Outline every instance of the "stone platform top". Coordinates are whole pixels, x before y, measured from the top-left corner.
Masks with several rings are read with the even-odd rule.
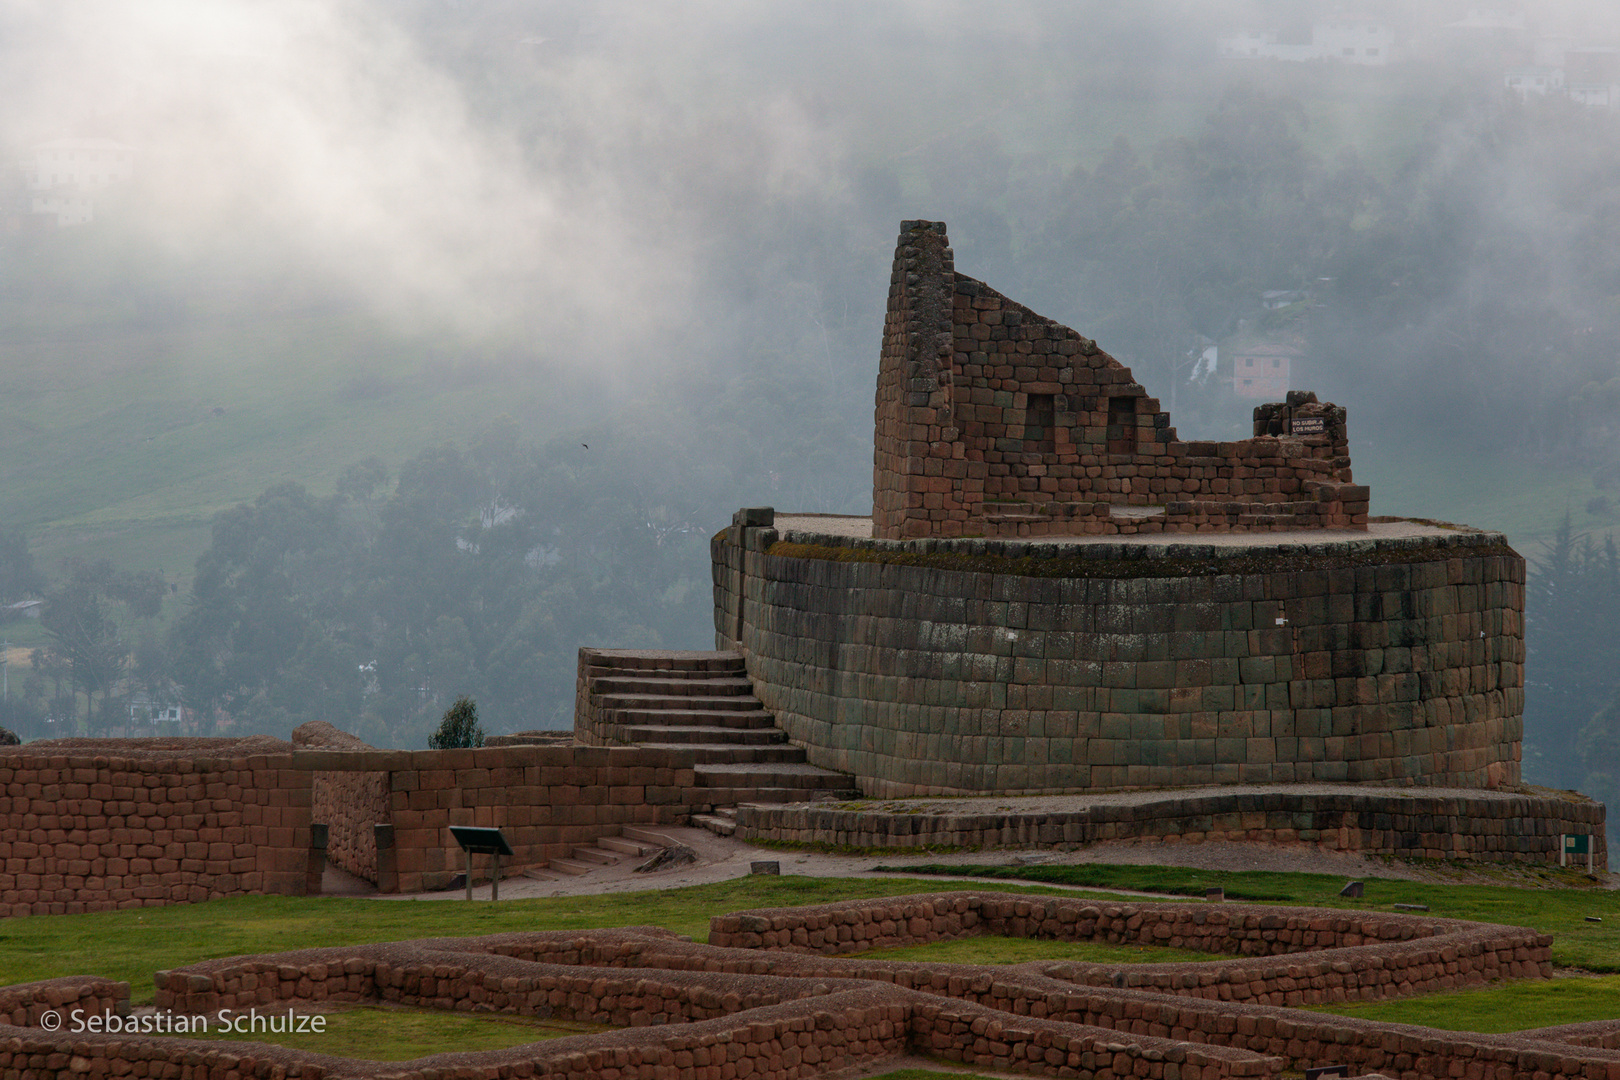
[[[932,539],[933,550],[957,550],[972,544],[983,544],[994,550],[1009,545],[1024,545],[1085,547],[1106,545],[1143,548],[1161,548],[1169,546],[1222,549],[1335,544],[1367,546],[1369,542],[1441,538],[1476,537],[1503,542],[1501,534],[1462,525],[1407,518],[1383,517],[1370,519],[1366,529],[1305,529],[1285,531],[1208,533],[1142,533],[1131,535],[1063,535],[1021,538],[990,538]],[[869,516],[777,512],[773,525],[783,540],[800,543],[826,542],[821,538],[870,540],[874,545],[895,546],[917,543],[909,540],[873,540],[873,519]]]
[[[1329,805],[1335,797],[1382,803],[1386,813],[1403,806],[1440,800],[1482,800],[1494,804],[1510,804],[1528,799],[1548,799],[1591,808],[1598,804],[1579,793],[1527,787],[1516,789],[1486,789],[1417,785],[1385,785],[1318,783],[1289,783],[1285,784],[1230,784],[1030,796],[1004,795],[862,799],[856,802],[823,805],[866,812],[914,815],[977,815],[986,814],[1044,815],[1083,813],[1101,807],[1139,808],[1156,807],[1167,802],[1216,798],[1236,810],[1264,811],[1297,805]]]

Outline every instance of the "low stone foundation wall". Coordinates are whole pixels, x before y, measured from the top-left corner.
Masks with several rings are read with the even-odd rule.
[[[957,891],[716,916],[709,945],[686,941],[655,928],[521,933],[368,945],[209,961],[156,976],[158,1006],[201,1013],[330,1001],[385,1000],[619,1023],[629,1028],[476,1054],[437,1055],[408,1062],[371,1063],[245,1044],[55,1032],[0,1024],[0,1074],[48,1080],[117,1076],[217,1080],[353,1077],[410,1080],[517,1080],[528,1077],[713,1080],[731,1077],[809,1078],[848,1068],[873,1068],[902,1053],[931,1053],[977,1068],[1050,1076],[1208,1080],[1227,1077],[1273,1078],[1329,1063],[1411,1080],[1444,1076],[1580,1078],[1620,1076],[1616,1020],[1493,1036],[1393,1025],[1257,1003],[1279,996],[1298,1001],[1331,975],[1375,970],[1374,959],[1401,976],[1355,996],[1388,997],[1480,981],[1493,955],[1497,978],[1543,974],[1549,939],[1530,930],[1380,912],[1185,903],[1091,903],[1079,898]],[[999,967],[826,955],[845,946],[844,930],[868,944],[929,941],[953,934],[1081,935],[1229,946],[1236,957],[1175,965],[1032,963]],[[791,939],[821,931],[820,952]]]
[[[89,976],[74,976],[0,987],[0,1024],[21,1028],[38,1026],[44,1013],[51,1011],[70,1019],[76,1010],[86,1015],[127,1015],[129,1010],[130,989],[127,983]]]
[[[1561,835],[1590,835],[1597,872],[1607,871],[1605,806],[1592,800],[1486,792],[1445,792],[1357,787],[1328,790],[1273,788],[1255,792],[1206,790],[1141,794],[1064,810],[970,810],[939,802],[764,806],[743,806],[738,809],[736,835],[744,839],[870,849],[976,848],[1034,846],[1068,848],[1102,841],[1147,838],[1173,843],[1240,841],[1316,844],[1326,848],[1402,858],[1558,864]]]
[[[951,893],[807,907],[740,912],[712,920],[710,944],[724,947],[786,950],[827,955],[909,946],[982,935],[1170,947],[1253,958],[1234,962],[1119,965],[1054,963],[1041,966],[1042,973],[1079,984],[1151,989],[1170,994],[1282,1006],[1294,1006],[1407,996],[1510,978],[1549,977],[1551,938],[1525,929],[1385,913],[1286,909],[1255,905],[1113,904],[984,893]],[[1282,965],[1268,958],[1290,956]]]

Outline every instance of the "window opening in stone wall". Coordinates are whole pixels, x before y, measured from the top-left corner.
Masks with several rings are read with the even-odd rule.
[[[1136,424],[1136,399],[1132,397],[1115,397],[1108,400],[1107,447],[1109,453],[1128,454],[1135,452],[1137,439]]]
[[[1035,451],[1051,451],[1055,449],[1055,396],[1050,394],[1028,394],[1027,398],[1024,431],[1024,439],[1027,449]]]

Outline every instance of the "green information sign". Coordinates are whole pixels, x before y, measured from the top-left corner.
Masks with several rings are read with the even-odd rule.
[[[1564,838],[1564,850],[1566,854],[1579,855],[1586,855],[1590,853],[1590,837],[1586,835],[1578,835],[1566,834]]]

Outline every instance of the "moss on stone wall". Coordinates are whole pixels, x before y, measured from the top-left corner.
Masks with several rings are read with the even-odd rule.
[[[1486,543],[1465,548],[1435,544],[1401,547],[1355,541],[1325,551],[1318,549],[1291,553],[1282,548],[1247,548],[1231,554],[1182,555],[1169,549],[1133,545],[1133,556],[1123,558],[1081,553],[1018,557],[960,552],[918,551],[887,546],[879,548],[777,541],[766,550],[768,555],[792,559],[812,559],[845,563],[873,563],[940,570],[1042,578],[1085,578],[1122,579],[1193,577],[1346,569],[1369,566],[1443,561],[1459,557],[1518,556],[1499,536]],[[1115,550],[1123,545],[1095,545]]]

